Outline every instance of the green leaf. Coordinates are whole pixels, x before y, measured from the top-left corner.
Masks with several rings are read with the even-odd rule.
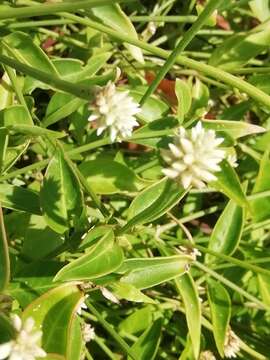
[[[65,80],[73,82],[80,82],[84,79],[89,78],[96,74],[99,70],[103,68],[103,67],[110,58],[112,56],[112,52],[103,52],[92,55],[84,67],[81,66],[82,63],[76,59],[57,59],[53,60],[53,64],[54,64],[61,77]],[[80,66],[70,66],[76,62],[80,64]]]
[[[2,110],[12,105],[14,100],[14,95],[13,90],[11,86],[9,77],[8,77],[7,73],[4,73],[0,82],[0,110]]]
[[[189,335],[191,340],[193,351],[195,358],[198,358],[200,350],[201,325],[201,305],[197,289],[193,279],[189,273],[185,273],[180,279],[176,279],[175,281],[177,288],[179,291],[184,303],[187,322],[189,330]]]
[[[47,127],[67,117],[77,110],[79,109],[79,107],[86,103],[85,100],[80,99],[70,94],[61,93],[57,92],[51,98],[47,107],[46,112],[45,118],[43,120],[43,126]]]
[[[220,67],[225,70],[229,70],[234,69],[241,66],[245,64],[250,60],[269,48],[270,36],[270,31],[269,26],[263,30],[255,32],[253,29],[250,33],[242,34],[237,34],[232,36],[226,40],[213,52],[209,62],[210,65]]]
[[[263,301],[266,305],[270,306],[270,288],[269,277],[265,275],[261,274],[258,274],[257,277],[258,278],[259,290]]]
[[[152,307],[148,305],[142,308],[138,309],[133,312],[119,324],[119,330],[130,334],[135,334],[139,333],[143,331],[152,324],[153,318],[153,311]]]
[[[191,106],[192,102],[192,97],[191,90],[186,81],[184,81],[180,79],[176,79],[175,86],[175,91],[178,102],[177,115],[178,120],[180,124],[183,123],[185,115],[187,114]]]
[[[206,109],[208,105],[209,97],[209,90],[207,86],[201,81],[197,78],[196,79],[194,86],[193,84],[192,91],[192,102],[190,110],[188,114],[188,117],[194,116],[195,117],[202,117],[205,113]]]
[[[8,144],[8,132],[7,128],[3,127],[0,127],[0,175],[1,173],[4,165],[6,154],[6,152]]]
[[[192,259],[188,256],[175,255],[175,256],[162,257],[148,258],[139,258],[129,259],[124,262],[122,267],[116,271],[122,273],[124,271],[125,275],[121,277],[120,281],[134,286],[139,289],[144,289],[152,287],[162,283],[173,279],[184,274],[187,270],[188,266]]]
[[[59,75],[55,67],[50,60],[44,51],[39,47],[35,43],[31,37],[25,33],[17,31],[10,34],[3,38],[4,42],[8,45],[18,60],[26,64],[36,68],[41,69],[46,72],[54,76],[58,76]]]
[[[229,294],[226,290],[220,283],[213,280],[208,280],[208,284],[207,291],[213,328],[214,337],[220,356],[224,358],[224,346],[226,335],[228,328],[230,320],[231,312],[231,303]]]
[[[114,235],[111,230],[106,234],[105,234],[101,240],[95,245],[84,255],[65,266],[57,273],[54,280],[57,281],[84,280],[92,280],[103,276],[111,273],[116,270],[121,266],[124,257],[122,249],[119,245],[115,243]]]
[[[6,184],[0,184],[0,202],[2,207],[14,210],[22,211],[30,213],[39,215],[41,214],[39,200],[39,195],[34,191],[17,186]]]
[[[34,319],[36,328],[38,329],[42,328],[43,333],[41,345],[44,350],[49,353],[55,353],[66,357],[69,352],[70,354],[70,344],[74,337],[73,331],[77,328],[72,326],[79,305],[83,298],[83,294],[82,293],[75,284],[69,283],[69,284],[58,287],[49,291],[30,304],[25,310],[22,316],[24,320],[31,316]]]
[[[63,233],[68,230],[71,223],[80,218],[83,208],[83,196],[78,179],[66,161],[61,150],[57,149],[55,154],[49,164],[47,168],[41,189],[40,196],[42,211],[48,225],[57,233]]]
[[[153,148],[166,148],[171,139],[168,135],[173,135],[174,130],[179,124],[177,120],[173,117],[162,117],[161,119],[155,120],[143,126],[137,130],[133,132],[133,135],[131,141],[135,143],[147,146]]]
[[[140,178],[130,169],[126,166],[115,161],[109,159],[105,159],[99,158],[100,159],[89,161],[83,162],[79,167],[80,171],[84,176],[94,192],[98,194],[113,194],[121,192],[137,192],[146,186],[147,182]]]
[[[234,200],[230,200],[220,216],[219,217],[211,234],[208,247],[209,249],[221,254],[228,255],[232,255],[238,247],[242,234],[244,224],[245,220],[245,209],[237,204]],[[216,260],[216,258],[209,255],[206,255],[207,261]]]
[[[238,205],[244,207],[248,207],[248,203],[245,195],[241,186],[238,176],[235,171],[232,167],[227,160],[223,160],[220,165],[221,169],[220,171],[215,173],[217,180],[213,182],[211,182],[211,186],[222,192],[231,199],[235,201]]]
[[[60,262],[52,261],[34,261],[29,264],[25,265],[19,264],[22,266],[17,266],[16,272],[14,275],[13,281],[9,284],[8,292],[13,298],[17,300],[21,307],[24,308],[37,299],[37,298],[53,288],[57,287],[57,284],[52,282],[54,276],[60,268],[62,264]]]
[[[262,127],[244,122],[239,121],[221,120],[203,120],[202,124],[203,124],[204,128],[211,129],[215,130],[217,133],[221,132],[221,133],[225,131],[227,133],[233,138],[236,139],[249,135],[265,132],[265,129]]]
[[[91,9],[91,13],[105,24],[115,30],[138,39],[137,33],[132,23],[129,18],[122,10],[118,4],[114,4],[106,6],[101,6]],[[141,49],[129,44],[124,44],[129,50],[131,54],[135,59],[141,63],[145,62],[143,56]]]
[[[7,127],[8,129],[9,130],[16,133],[24,134],[32,136],[48,136],[54,139],[61,138],[65,136],[66,136],[66,134],[61,132],[54,131],[42,128],[38,126],[30,125],[11,125]]]
[[[26,255],[29,258],[36,260],[43,258],[55,249],[62,245],[64,241],[61,235],[55,232],[50,228],[48,227],[46,222],[42,216],[32,215],[26,228],[22,250],[22,254]]]
[[[151,360],[155,359],[158,349],[160,341],[162,324],[162,320],[163,319],[159,318],[145,330],[145,331],[132,346],[131,348],[137,356],[138,359],[143,360]],[[130,356],[127,360],[131,360]]]
[[[125,227],[130,227],[140,223],[144,223],[151,222],[156,219],[162,216],[178,203],[183,197],[187,193],[178,183],[164,177],[162,180],[150,186],[141,192],[133,201],[130,206],[128,213],[128,217],[129,221]]]
[[[154,303],[156,302],[149,297],[144,294],[139,290],[135,287],[126,283],[116,282],[114,283],[109,285],[110,289],[117,298],[140,303],[142,302],[147,303]]]
[[[9,282],[10,274],[10,262],[9,257],[8,244],[5,227],[3,214],[1,206],[1,202],[0,205],[0,293],[4,291],[7,286]]]
[[[269,0],[251,0],[253,1],[249,1],[248,3],[254,15],[262,22],[266,20],[270,17],[270,11]]]
[[[270,77],[269,74],[257,74],[250,76],[249,79],[248,79],[251,84],[255,86],[269,95],[270,95],[270,85],[269,81]]]
[[[259,173],[258,173],[255,184],[253,190],[253,194],[265,191],[270,190],[270,170],[269,172],[270,164],[269,151],[266,151],[263,156],[260,163]],[[270,210],[270,196],[264,196],[251,201],[251,205],[254,218],[255,222],[262,221],[269,218]]]
[[[165,116],[169,111],[169,109],[168,105],[157,97],[153,95],[153,96],[149,97],[145,103],[143,105],[139,114],[137,115],[139,119],[146,123],[149,123],[160,118]],[[136,102],[140,102],[147,88],[145,87],[140,87],[129,90],[130,94],[130,95]]]
[[[0,111],[0,126],[10,127],[13,126],[19,126],[25,125],[32,126],[33,124],[32,119],[29,114],[29,113],[25,108],[23,105],[14,105]]]
[[[74,316],[71,322],[70,331],[70,337],[68,342],[67,351],[67,355],[66,359],[69,360],[81,360],[84,348],[84,344],[82,336],[82,330],[80,321],[78,315]]]

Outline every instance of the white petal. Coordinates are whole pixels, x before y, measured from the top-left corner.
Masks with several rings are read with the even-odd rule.
[[[174,178],[173,179],[179,176],[179,172],[175,170],[168,168],[164,169],[162,169],[163,174],[170,178]]]
[[[180,138],[180,142],[184,151],[187,153],[193,153],[193,145],[191,141],[185,138],[182,138],[181,140]]]
[[[22,327],[22,321],[20,317],[16,314],[12,315],[12,321],[14,328],[18,331],[20,331]]]
[[[188,172],[184,172],[181,176],[182,186],[183,184],[184,189],[186,189],[191,185],[192,179],[192,174],[191,174]]]
[[[181,157],[183,154],[181,150],[175,145],[173,143],[169,143],[171,144],[168,144],[168,146],[171,151],[175,157]]]
[[[6,359],[10,354],[12,349],[13,341],[11,341],[0,345],[0,360]]]

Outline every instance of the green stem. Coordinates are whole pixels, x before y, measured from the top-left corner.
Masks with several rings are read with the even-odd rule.
[[[96,317],[105,330],[110,334],[119,345],[125,352],[128,355],[134,360],[140,360],[137,356],[129,346],[118,334],[113,328],[102,316],[90,302],[91,301],[86,301],[86,304],[89,309]]]
[[[196,261],[194,262],[195,266],[201,270],[208,274],[228,287],[232,289],[242,295],[242,296],[258,305],[261,308],[266,310],[270,310],[270,306],[267,305],[263,303],[255,297],[250,294],[229,280],[223,277],[223,276],[212,270],[208,267]]]
[[[0,269],[1,267],[0,288],[0,292],[2,292],[7,286],[9,282],[10,278],[10,261],[9,256],[8,243],[5,229],[4,218],[2,210],[1,203],[0,204],[0,248],[1,260],[1,264]]]
[[[210,0],[207,4],[202,12],[199,16],[194,24],[187,30],[175,49],[171,53],[151,84],[143,96],[140,102],[140,105],[143,105],[147,100],[154,92],[157,88],[160,82],[170,70],[176,61],[181,52],[183,51],[196,35],[197,33],[206,22],[215,10],[216,10],[223,0]]]
[[[88,86],[78,85],[72,83],[61,79],[54,76],[38,69],[34,68],[19,61],[8,57],[4,55],[0,54],[0,62],[32,77],[43,82],[44,83],[56,88],[65,92],[70,93],[80,98],[88,100],[91,98],[92,92]]]
[[[196,248],[204,253],[205,253],[209,254],[226,261],[234,264],[245,269],[252,271],[256,273],[260,273],[265,275],[270,276],[270,270],[259,267],[255,265],[250,264],[245,261],[240,260],[230,256],[219,253],[204,247],[196,244],[195,246]],[[186,242],[185,242],[187,244],[191,244]]]
[[[7,23],[9,24],[2,22],[0,25],[0,26],[4,26],[8,28],[9,29],[31,28],[36,27],[55,26],[60,25],[74,24],[74,21],[72,21],[64,19],[53,19],[49,20],[37,20],[21,22],[17,22]]]
[[[201,72],[207,75],[223,82],[233,87],[237,88],[241,91],[247,94],[252,98],[256,100],[270,108],[270,96],[256,87],[241,79],[233,75],[218,68],[202,63],[198,61],[181,56],[178,56],[175,62],[179,65],[185,66],[197,71]],[[98,31],[105,33],[113,38],[136,46],[152,54],[161,58],[167,59],[170,53],[167,51],[146,43],[133,37],[117,31],[113,30],[108,27],[91,20],[71,14],[63,13],[61,15],[66,18],[74,21],[83,25],[88,26]]]
[[[64,11],[72,11],[76,12],[80,9],[92,8],[93,7],[108,5],[114,3],[127,3],[135,0],[82,0],[80,1],[66,2],[53,4],[37,5],[24,7],[5,9],[0,15],[0,20],[4,20],[14,18],[25,18],[29,17],[45,15],[54,14]]]
[[[178,23],[194,23],[197,19],[199,17],[191,15],[189,16],[153,16],[149,15],[151,16],[130,16],[131,21],[136,22],[159,22]]]

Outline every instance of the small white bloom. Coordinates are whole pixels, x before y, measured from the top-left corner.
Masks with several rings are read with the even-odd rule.
[[[100,290],[103,296],[108,300],[114,303],[118,304],[120,303],[117,297],[111,292],[106,288],[104,287],[100,287]]]
[[[236,358],[237,356],[237,354],[240,350],[240,343],[239,339],[234,332],[230,329],[229,329],[226,334],[225,342],[224,347],[224,354],[226,358]]]
[[[13,360],[34,360],[38,358],[46,357],[46,353],[39,345],[42,335],[42,331],[34,329],[35,325],[34,320],[30,317],[26,319],[23,324],[21,319],[18,315],[14,315],[12,319],[13,325],[16,331],[17,331],[17,335],[15,339],[8,342],[0,345],[0,360],[6,359]]]
[[[82,334],[84,342],[89,342],[95,338],[95,331],[94,326],[93,328],[90,324],[84,323],[82,327]]]
[[[201,353],[200,354],[199,360],[216,360],[216,358],[213,353],[209,350],[205,350],[207,351],[204,351]]]
[[[110,138],[112,142],[116,140],[120,141],[131,136],[134,127],[138,126],[139,124],[136,120],[135,115],[139,113],[141,109],[140,110],[139,104],[135,102],[129,94],[129,91],[118,91],[113,83],[109,82],[97,95],[95,101],[95,105],[90,105],[90,109],[94,111],[87,120],[91,121],[95,121],[97,126],[97,136],[101,135],[105,130],[109,131]]]
[[[220,166],[218,165],[225,156],[225,152],[217,147],[222,143],[223,138],[216,138],[215,130],[207,130],[203,128],[201,122],[198,122],[197,125],[190,130],[186,130],[182,127],[180,127],[177,134],[174,139],[174,143],[169,143],[169,150],[163,150],[162,153],[164,160],[170,167],[163,169],[163,173],[170,178],[174,179],[181,182],[182,186],[186,189],[191,185],[197,188],[201,188],[205,186],[205,183],[216,180],[215,172],[220,171]]]
[[[238,166],[236,154],[234,153],[229,154],[227,156],[227,160],[232,167],[234,168]]]

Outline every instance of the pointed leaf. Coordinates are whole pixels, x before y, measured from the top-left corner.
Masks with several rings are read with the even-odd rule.
[[[159,318],[142,334],[131,348],[137,356],[138,359],[143,360],[151,360],[155,359],[158,349],[160,341],[161,334],[162,320],[163,319]],[[131,360],[130,356],[127,360]]]
[[[223,160],[220,165],[221,169],[220,171],[215,173],[216,177],[217,177],[217,181],[211,183],[212,186],[218,190],[225,193],[228,197],[236,202],[240,206],[244,207],[248,207],[248,203],[245,195],[241,186],[240,181],[235,171],[232,167],[227,160]]]
[[[57,149],[55,154],[49,164],[47,168],[40,194],[41,205],[44,217],[48,224],[55,232],[62,233],[68,230],[71,223],[73,221],[80,218],[83,208],[83,197],[79,182],[72,170],[66,161],[61,150]]]
[[[1,174],[5,160],[7,147],[8,145],[8,132],[7,128],[3,127],[1,127],[0,130],[0,174]]]
[[[128,218],[129,220],[127,226],[133,226],[140,223],[145,223],[150,222],[158,218],[166,213],[180,201],[187,192],[176,182],[166,178],[163,178],[162,180],[150,186],[141,192],[133,201],[130,206],[128,213]]]
[[[241,207],[234,201],[230,200],[220,216],[219,217],[212,232],[209,242],[208,248],[218,253],[226,255],[232,255],[238,247],[241,237],[243,229],[245,218],[245,208]],[[216,260],[216,258],[209,255],[207,255],[207,261]]]
[[[54,280],[57,281],[84,280],[92,280],[103,276],[111,273],[119,268],[123,261],[123,253],[122,249],[119,245],[115,243],[114,236],[113,232],[111,230],[106,234],[105,234],[101,240],[95,245],[84,255],[65,266],[57,273]]]
[[[91,13],[96,17],[100,19],[101,21],[115,30],[116,30],[131,36],[137,39],[138,37],[137,33],[132,23],[127,15],[122,11],[121,7],[117,4],[111,4],[113,5],[101,6],[91,9]],[[124,44],[129,50],[133,57],[138,61],[142,63],[144,62],[143,55],[141,49],[129,44]]]
[[[130,284],[118,282],[115,283],[111,284],[110,284],[109,288],[117,298],[140,303],[142,302],[147,303],[154,303],[156,302],[149,297],[144,294],[139,290],[137,288]]]
[[[266,151],[261,159],[259,171],[253,190],[253,194],[265,191],[270,190],[270,164],[269,151]],[[270,196],[263,196],[265,197],[260,197],[251,201],[251,205],[253,212],[254,220],[257,222],[262,221],[269,218],[270,212]]]
[[[229,134],[232,138],[237,139],[244,136],[265,132],[265,129],[262,127],[244,122],[239,121],[221,120],[203,120],[203,126],[208,129],[212,129],[218,132],[224,132],[224,131]]]
[[[23,318],[26,319],[31,316],[34,319],[36,328],[38,329],[42,328],[43,333],[41,345],[44,350],[49,353],[55,353],[66,357],[73,337],[73,331],[77,329],[71,325],[76,317],[76,311],[83,298],[83,294],[74,283],[70,283],[67,285],[63,285],[49,291],[37,299],[28,306],[23,313]]]
[[[270,35],[270,31],[269,26],[263,30],[255,32],[253,29],[250,33],[242,34],[237,34],[232,36],[226,40],[213,52],[209,62],[210,65],[220,67],[225,70],[230,70],[241,66],[245,64],[250,60],[269,48]]]
[[[189,330],[189,335],[191,340],[193,351],[195,358],[198,358],[200,350],[201,325],[201,305],[197,289],[193,279],[189,273],[185,273],[181,278],[175,280],[177,288],[179,291],[183,300],[186,312],[187,323]]]
[[[191,90],[187,83],[187,82],[184,81],[180,79],[176,79],[175,86],[175,91],[178,102],[177,115],[178,120],[181,125],[182,121],[183,123],[184,117],[188,112],[191,106],[192,101],[192,97]]]
[[[10,276],[10,263],[9,256],[8,245],[5,227],[3,214],[1,206],[1,202],[0,204],[0,293],[3,292],[8,284]]]
[[[39,47],[35,43],[31,37],[25,33],[17,31],[10,34],[3,38],[4,42],[12,49],[12,51],[19,61],[21,61],[28,65],[32,66],[38,69],[42,69],[43,71],[48,73],[54,76],[58,76],[58,73],[55,67],[50,60],[44,51]]]
[[[112,194],[122,192],[137,192],[146,186],[147,182],[140,178],[130,169],[125,165],[118,162],[107,159],[101,159],[96,160],[88,161],[82,163],[79,168],[80,170],[95,193],[100,194]]]
[[[34,191],[17,186],[6,184],[0,184],[0,202],[2,207],[14,210],[23,211],[33,214],[41,215],[39,200],[39,195]]]
[[[208,298],[210,309],[213,328],[213,332],[218,351],[221,357],[225,356],[224,355],[224,345],[227,331],[230,320],[231,312],[231,303],[229,294],[226,290],[220,283],[213,280],[208,280],[208,285],[207,290]]]
[[[123,272],[126,274],[121,277],[120,281],[134,286],[139,289],[144,289],[152,287],[162,283],[173,279],[184,274],[187,270],[188,266],[192,259],[188,256],[175,255],[175,256],[162,257],[148,258],[137,259],[137,258],[126,260],[123,265],[117,272]]]

